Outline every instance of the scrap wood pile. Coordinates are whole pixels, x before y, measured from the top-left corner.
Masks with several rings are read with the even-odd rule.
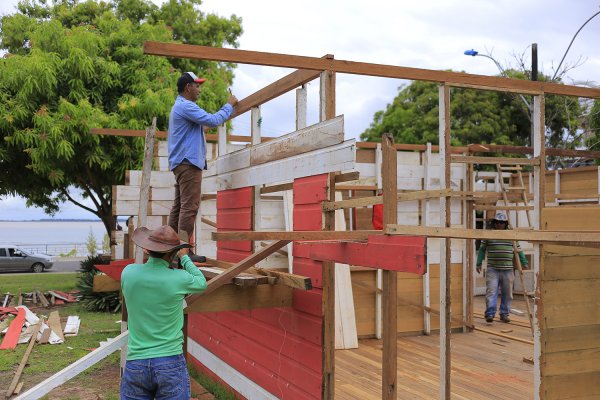
[[[76,336],[79,329],[80,322],[78,316],[69,316],[63,329],[58,311],[52,311],[47,319],[43,316],[39,317],[23,304],[15,307],[4,307],[0,308],[0,327],[4,336],[0,347],[0,351],[6,350],[15,349],[18,344],[27,344],[27,349],[15,373],[14,377],[5,394],[6,398],[19,393],[23,385],[20,377],[26,364],[30,354],[35,344],[56,344],[65,343],[65,336]]]
[[[56,305],[61,305],[78,301],[77,296],[77,291],[64,292],[56,290],[51,290],[44,292],[34,289],[32,292],[20,293],[16,295],[9,293],[2,294],[2,307],[6,307],[13,303],[19,306],[29,302],[30,308],[37,307],[48,307]]]
[[[79,316],[70,316],[62,322],[58,310],[50,312],[48,316],[39,313],[40,307],[48,307],[52,304],[56,305],[78,301],[72,294],[59,291],[49,291],[45,293],[35,290],[30,293],[25,293],[14,296],[7,294],[3,295],[0,310],[0,333],[2,337],[0,344],[0,352],[8,350],[14,350],[18,344],[27,344],[27,349],[15,373],[13,380],[4,394],[7,399],[13,394],[18,394],[22,388],[23,382],[19,380],[21,375],[35,344],[59,344],[64,343],[67,336],[77,336],[80,324]],[[39,314],[35,313],[23,303],[29,303],[37,308]],[[10,306],[12,300],[19,305]]]

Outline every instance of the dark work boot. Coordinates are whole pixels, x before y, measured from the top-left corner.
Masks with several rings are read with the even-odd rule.
[[[509,323],[511,321],[509,316],[508,314],[506,315],[501,315],[500,319],[501,319],[502,322]]]
[[[494,316],[492,315],[486,315],[485,318],[486,322],[491,323],[493,322],[494,318]]]

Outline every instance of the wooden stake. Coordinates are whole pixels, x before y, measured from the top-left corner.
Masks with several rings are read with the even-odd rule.
[[[29,344],[23,357],[15,373],[15,375],[5,394],[6,398],[9,398],[13,393],[19,381],[20,377],[27,362],[29,356],[36,342],[38,333],[40,329],[42,324],[42,319],[34,326],[34,331],[30,339]]]

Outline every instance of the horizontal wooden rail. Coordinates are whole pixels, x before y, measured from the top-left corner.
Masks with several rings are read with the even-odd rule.
[[[300,241],[327,240],[367,240],[369,235],[382,235],[384,231],[378,230],[363,230],[359,231],[250,231],[212,232],[211,236],[213,240],[250,240],[254,241],[259,240],[277,240]]]
[[[399,235],[421,236],[443,238],[470,239],[492,239],[525,241],[540,242],[550,242],[559,244],[574,245],[587,243],[600,245],[600,231],[582,231],[578,232],[566,231],[527,231],[505,230],[490,230],[459,228],[395,225],[386,225],[385,234]]]
[[[100,135],[121,136],[130,137],[145,137],[145,130],[114,129],[108,128],[93,128],[90,131],[91,134]],[[250,143],[252,141],[251,136],[237,135],[227,135],[226,137],[228,141],[235,142],[246,142]],[[218,134],[205,133],[205,137],[208,142],[218,142]],[[156,131],[156,137],[164,139],[168,137],[168,131]],[[263,136],[261,138],[261,142],[266,142],[274,139],[274,137]]]
[[[383,204],[383,196],[374,196],[372,197],[367,197],[357,198],[332,202],[323,202],[322,207],[323,211],[331,211],[341,209],[359,207],[364,207],[377,204]],[[398,201],[408,201],[421,200],[450,196],[452,193],[451,189],[444,189],[442,190],[425,190],[402,193],[398,193],[397,198]]]
[[[497,157],[490,157],[468,156],[454,156],[454,154],[451,158],[452,163],[482,164],[491,164],[495,165],[499,164],[506,165],[539,165],[540,163],[539,158],[526,159],[528,158],[519,158]]]
[[[534,207],[532,206],[507,206],[485,205],[475,205],[473,209],[477,211],[492,210],[507,210],[526,211],[530,211],[534,209]]]
[[[523,92],[529,94],[540,94],[544,93],[571,96],[591,98],[600,98],[600,89],[566,85],[548,82],[523,80],[508,78],[477,75],[458,72],[440,71],[361,62],[263,52],[172,43],[145,41],[144,46],[144,53],[154,55],[201,60],[208,60],[290,68],[343,73],[401,79],[417,80],[453,84],[475,85],[490,90]]]

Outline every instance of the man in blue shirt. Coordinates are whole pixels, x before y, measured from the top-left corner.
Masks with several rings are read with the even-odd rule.
[[[193,72],[186,72],[178,79],[177,86],[179,94],[171,110],[168,129],[168,155],[169,169],[174,173],[176,181],[175,188],[175,200],[169,216],[168,224],[185,240],[191,237],[200,203],[202,174],[202,170],[207,169],[206,154],[206,142],[203,130],[203,126],[212,127],[219,126],[229,119],[238,100],[234,95],[230,96],[227,103],[218,111],[214,114],[210,114],[198,106],[196,102],[200,93],[200,87],[207,79],[197,77]]]

